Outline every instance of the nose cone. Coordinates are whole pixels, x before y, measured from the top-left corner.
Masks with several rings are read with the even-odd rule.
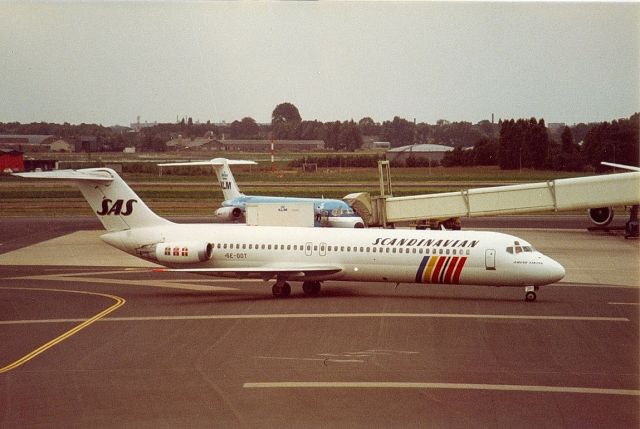
[[[329,223],[332,227],[337,228],[363,228],[364,224],[363,220],[357,216],[345,216],[343,217],[329,217]]]
[[[566,272],[564,268],[561,264],[554,260],[546,256],[546,260],[544,264],[545,269],[547,278],[546,284],[549,284],[557,282],[564,278]]]

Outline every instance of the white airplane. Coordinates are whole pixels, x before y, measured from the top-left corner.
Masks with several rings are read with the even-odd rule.
[[[295,203],[313,203],[316,226],[323,226],[322,219],[326,219],[326,224],[331,227],[348,228],[361,228],[365,226],[363,221],[345,201],[335,199],[264,196],[251,196],[241,193],[229,166],[234,165],[256,165],[255,161],[231,160],[223,158],[216,158],[210,160],[173,163],[163,163],[157,165],[170,167],[183,166],[212,166],[216,175],[224,196],[223,207],[216,210],[215,215],[219,218],[229,221],[243,220],[247,204],[255,204],[276,203],[280,204]]]
[[[130,254],[166,266],[159,271],[175,271],[236,278],[276,279],[271,291],[275,297],[287,297],[291,291],[288,281],[301,281],[304,294],[315,295],[320,292],[320,282],[327,280],[365,282],[422,283],[525,287],[525,300],[535,301],[537,287],[557,282],[565,276],[565,270],[559,263],[537,251],[526,241],[514,236],[495,232],[465,231],[428,231],[373,229],[340,229],[209,224],[177,224],[155,215],[114,170],[106,168],[79,169],[15,174],[22,177],[64,180],[76,184],[108,232],[100,237],[107,243]]]

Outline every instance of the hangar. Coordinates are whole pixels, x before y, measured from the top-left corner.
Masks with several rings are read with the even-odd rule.
[[[0,172],[6,172],[24,171],[24,156],[23,152],[13,149],[0,149]]]
[[[416,159],[426,159],[440,163],[446,153],[454,150],[453,147],[435,144],[416,144],[414,145],[410,145],[393,148],[386,152],[386,156],[389,161],[396,163],[405,163],[408,158],[412,156]]]

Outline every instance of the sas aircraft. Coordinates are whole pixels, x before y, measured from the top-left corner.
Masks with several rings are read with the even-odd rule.
[[[224,197],[222,207],[216,210],[215,216],[226,221],[241,221],[245,220],[246,205],[263,204],[312,203],[315,217],[315,226],[326,226],[342,228],[364,228],[364,223],[361,217],[357,215],[347,203],[341,200],[333,199],[266,196],[252,196],[241,193],[229,166],[234,165],[256,165],[255,161],[235,160],[229,160],[221,157],[209,160],[179,163],[163,163],[158,165],[162,167],[191,166],[212,166],[216,175]]]
[[[158,271],[174,271],[235,278],[276,279],[271,289],[274,297],[287,297],[291,292],[290,282],[301,282],[304,294],[318,295],[322,281],[387,282],[397,283],[458,284],[515,287],[524,287],[526,301],[535,301],[537,287],[557,282],[565,276],[565,270],[559,263],[541,253],[523,239],[507,234],[484,231],[428,231],[373,229],[346,229],[256,226],[237,224],[176,224],[158,216],[145,204],[114,170],[106,168],[93,168],[14,174],[21,177],[52,179],[70,182],[78,187],[107,231],[100,239],[129,254],[155,262],[166,267]]]

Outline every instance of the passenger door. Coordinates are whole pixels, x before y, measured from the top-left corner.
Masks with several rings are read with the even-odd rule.
[[[486,249],[485,254],[485,262],[486,270],[496,270],[495,261],[495,257],[496,253],[494,249]]]

